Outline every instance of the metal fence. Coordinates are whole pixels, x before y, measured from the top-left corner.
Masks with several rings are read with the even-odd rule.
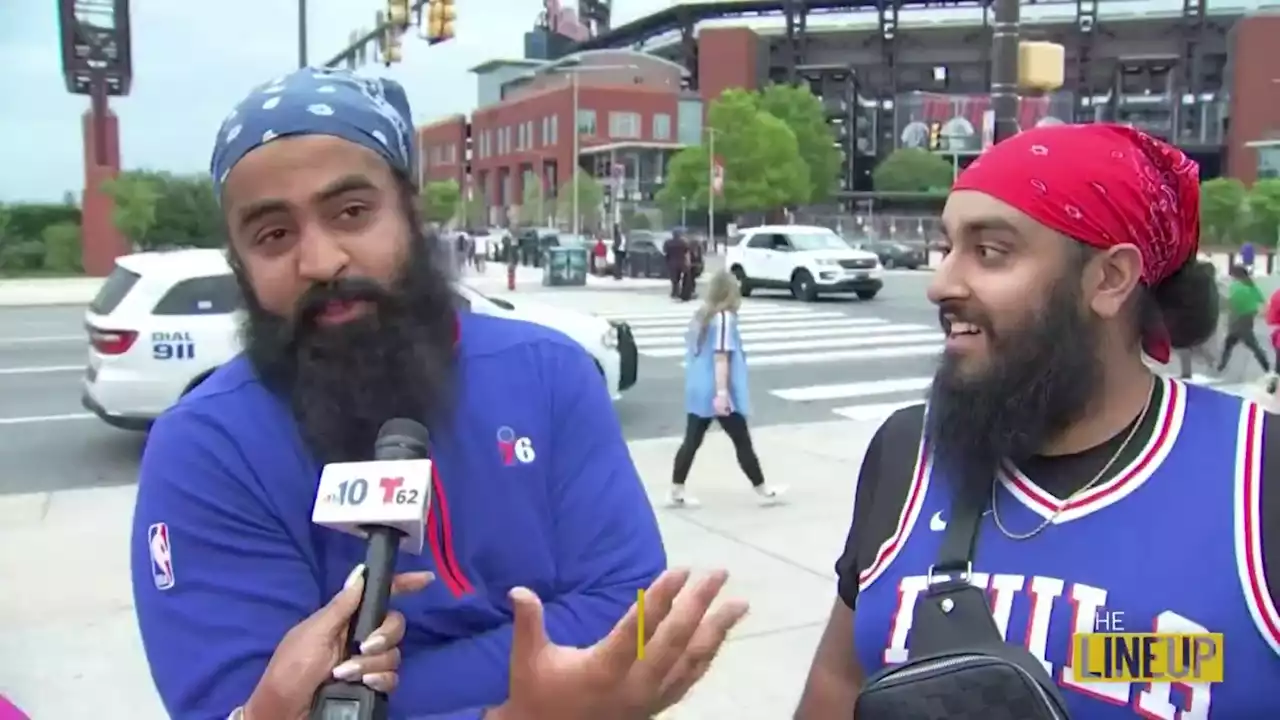
[[[877,240],[895,240],[907,242],[927,242],[936,239],[940,233],[940,218],[935,215],[910,215],[867,213],[813,213],[797,212],[795,222],[827,227],[850,239]]]

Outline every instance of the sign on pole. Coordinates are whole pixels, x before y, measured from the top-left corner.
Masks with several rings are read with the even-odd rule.
[[[722,161],[718,158],[713,159],[712,174],[712,180],[711,184],[713,192],[718,195],[723,195],[724,177],[724,167]]]

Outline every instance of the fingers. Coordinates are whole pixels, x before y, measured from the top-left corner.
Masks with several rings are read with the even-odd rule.
[[[513,616],[512,664],[514,669],[523,666],[525,660],[530,659],[544,648],[549,642],[545,630],[542,604],[536,594],[526,588],[518,587],[510,590],[509,599],[512,605]]]
[[[391,591],[393,595],[405,594],[420,591],[435,579],[434,573],[423,571],[397,574],[393,578]]]
[[[744,618],[748,611],[748,605],[743,601],[733,600],[722,604],[701,623],[691,639],[685,652],[665,679],[661,694],[661,709],[665,709],[682,699],[694,685],[698,683],[710,668],[713,660],[725,641],[730,630]]]
[[[680,593],[666,619],[658,628],[646,651],[646,662],[637,664],[634,669],[644,686],[656,689],[663,681],[686,650],[709,609],[729,578],[727,572],[720,570],[710,574]]]
[[[336,632],[337,628],[344,628],[359,606],[364,586],[365,565],[363,563],[355,566],[349,574],[342,588],[317,614],[325,626]]]
[[[332,673],[335,678],[350,682],[361,682],[376,690],[391,692],[397,682],[396,675],[401,662],[401,651],[394,647],[387,651],[372,655],[361,655],[347,660],[335,667]]]
[[[382,624],[361,643],[360,652],[365,655],[375,654],[399,645],[404,637],[406,625],[404,617],[401,613],[393,611],[388,613]]]
[[[633,604],[626,615],[598,645],[598,658],[609,677],[622,677],[636,661],[640,617],[637,606]],[[688,581],[690,573],[686,568],[664,571],[645,592],[644,624],[646,644],[653,636],[655,631],[667,617],[677,597]]]

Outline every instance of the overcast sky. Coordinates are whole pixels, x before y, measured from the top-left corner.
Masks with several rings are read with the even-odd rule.
[[[296,3],[285,0],[223,0],[201,3],[166,0],[131,0],[134,76],[131,96],[112,101],[119,118],[124,167],[184,172],[204,171],[218,123],[250,88],[296,66]],[[60,200],[69,189],[79,196],[83,186],[81,115],[89,105],[88,97],[67,94],[61,75],[56,0],[0,0],[0,201]],[[475,106],[475,78],[466,70],[489,59],[521,57],[524,33],[533,26],[542,6],[541,0],[461,0],[456,40],[433,47],[418,39],[406,37],[405,62],[386,72],[406,86],[417,124],[449,114],[468,112]],[[382,0],[309,0],[311,61],[323,62],[344,47],[351,29],[371,27]],[[666,0],[629,0],[616,13],[615,24],[667,6]],[[367,68],[367,72],[383,72],[380,65]]]

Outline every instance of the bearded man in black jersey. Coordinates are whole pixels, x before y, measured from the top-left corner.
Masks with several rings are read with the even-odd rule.
[[[1214,279],[1195,268],[1199,228],[1198,168],[1182,152],[1129,127],[1093,125],[1035,128],[994,146],[960,175],[944,209],[946,256],[932,279],[928,297],[937,306],[947,345],[925,404],[898,411],[875,433],[859,475],[855,516],[838,563],[838,596],[814,660],[796,719],[850,718],[864,678],[910,657],[914,605],[924,590],[955,500],[965,498],[985,508],[975,546],[971,581],[988,590],[994,622],[1006,641],[1024,645],[1050,672],[1074,718],[1108,720],[1124,718],[1259,717],[1268,713],[1258,688],[1280,680],[1280,582],[1268,581],[1262,548],[1280,558],[1280,486],[1265,481],[1280,469],[1265,459],[1267,416],[1249,401],[1153,374],[1147,361],[1168,362],[1172,348],[1194,347],[1212,335],[1217,319]],[[1214,632],[1228,636],[1225,682],[1212,685],[1083,682],[1070,639],[1117,612],[1132,632]]]

